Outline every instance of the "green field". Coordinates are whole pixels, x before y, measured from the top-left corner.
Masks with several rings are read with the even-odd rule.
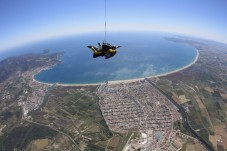
[[[79,145],[86,146],[84,150],[103,150],[103,148],[96,145],[99,141],[106,141],[112,137],[112,133],[107,126],[99,108],[98,101],[98,96],[93,92],[96,90],[96,86],[89,87],[58,87],[54,88],[51,91],[45,106],[37,112],[37,111],[31,113],[33,119],[37,122],[45,122],[45,124],[50,124],[51,122],[53,127],[67,134],[75,140]]]
[[[7,134],[8,136],[4,138],[2,138],[0,146],[1,146],[1,150],[12,150],[15,148],[22,150],[26,149],[27,145],[29,145],[30,144],[32,140],[37,139],[49,138],[50,139],[56,136],[57,134],[57,132],[52,130],[49,128],[42,126],[38,126],[34,124],[27,124],[27,125],[16,127],[11,131]]]

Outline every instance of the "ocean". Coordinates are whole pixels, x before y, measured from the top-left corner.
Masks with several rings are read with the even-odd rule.
[[[51,83],[74,84],[81,84],[96,83],[115,80],[123,80],[154,76],[172,71],[183,67],[191,63],[196,58],[196,49],[186,44],[169,41],[164,38],[167,37],[173,37],[174,35],[162,33],[148,32],[111,32],[107,34],[107,40],[110,44],[122,46],[114,57],[106,60],[104,57],[94,58],[91,50],[85,47],[89,45],[97,45],[98,42],[102,43],[104,39],[104,33],[95,33],[75,35],[51,39],[34,43],[33,43],[16,48],[1,56],[1,58],[10,56],[11,53],[18,55],[26,53],[33,53],[42,52],[42,50],[49,49],[50,53],[59,51],[64,52],[62,59],[63,63],[59,64],[48,70],[44,70],[35,76],[35,79],[41,82]]]

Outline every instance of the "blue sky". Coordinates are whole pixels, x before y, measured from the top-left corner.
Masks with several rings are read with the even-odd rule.
[[[107,31],[123,31],[127,30],[138,31],[159,31],[177,33],[200,37],[227,43],[227,0],[107,0]],[[104,31],[104,0],[0,0],[0,51],[15,46],[33,41],[40,40],[47,38],[78,33],[83,33],[100,31]]]

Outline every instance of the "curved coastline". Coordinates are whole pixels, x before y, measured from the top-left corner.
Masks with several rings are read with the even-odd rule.
[[[146,78],[154,78],[161,77],[171,74],[181,71],[190,67],[197,62],[197,61],[199,57],[199,52],[197,48],[196,51],[196,56],[194,60],[189,64],[185,66],[175,70],[168,72],[160,74],[154,76],[139,78],[123,80],[109,81],[107,82],[111,84],[123,83],[127,83],[136,81],[143,80]],[[44,84],[52,86],[52,85],[63,86],[94,86],[102,84],[105,84],[103,83],[99,83],[83,84],[68,84],[56,83],[52,83],[42,82],[35,79],[35,75],[39,73],[44,70],[47,70],[51,67],[47,67],[47,68],[40,69],[37,73],[34,74],[32,78],[34,79],[32,80],[38,83],[43,84]]]

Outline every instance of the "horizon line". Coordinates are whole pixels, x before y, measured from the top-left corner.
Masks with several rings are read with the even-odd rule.
[[[50,40],[56,38],[71,36],[75,35],[79,35],[97,33],[103,32],[103,37],[105,34],[103,30],[91,30],[89,31],[84,31],[68,33],[57,34],[53,35],[49,35],[41,37],[35,37],[34,39],[28,40],[27,39],[17,43],[14,45],[7,45],[0,48],[0,52],[4,52],[11,49],[32,43],[34,43],[46,40]],[[132,29],[128,30],[120,29],[114,29],[112,30],[107,31],[110,32],[151,32],[164,33],[173,34],[181,36],[189,37],[193,38],[197,38],[203,40],[207,40],[223,44],[227,45],[227,41],[217,40],[212,39],[210,38],[206,38],[199,35],[189,34],[182,33],[178,32],[170,31],[152,30],[138,30]]]

